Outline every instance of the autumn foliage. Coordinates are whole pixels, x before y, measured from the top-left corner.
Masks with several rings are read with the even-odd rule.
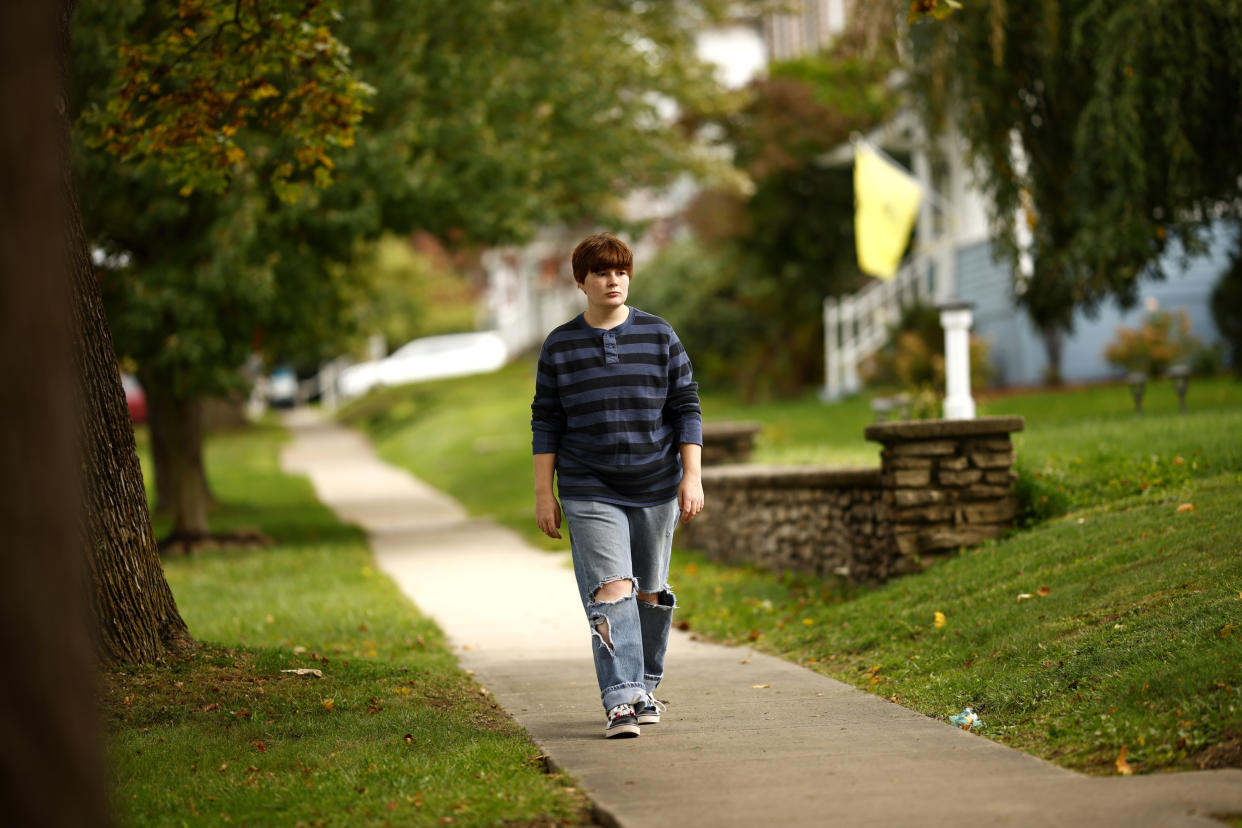
[[[240,1],[234,4],[181,0],[175,14],[151,20],[144,38],[120,44],[118,64],[106,102],[82,114],[89,142],[127,162],[153,163],[179,183],[184,196],[199,188],[218,193],[224,190],[241,164],[259,168],[272,153],[271,141],[280,141],[284,151],[263,170],[282,200],[297,201],[309,181],[322,188],[331,182],[333,149],[352,146],[372,90],[355,76],[349,63],[349,49],[334,36],[330,27],[338,17],[330,5],[319,0]]]

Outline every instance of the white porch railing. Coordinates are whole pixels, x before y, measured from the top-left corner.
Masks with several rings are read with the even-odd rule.
[[[876,280],[850,296],[824,299],[825,385],[820,395],[826,400],[836,400],[859,391],[861,386],[857,368],[860,361],[873,354],[888,341],[890,325],[898,320],[903,306],[918,301],[929,303],[935,302],[937,286],[936,256],[915,256],[901,268],[892,280]]]

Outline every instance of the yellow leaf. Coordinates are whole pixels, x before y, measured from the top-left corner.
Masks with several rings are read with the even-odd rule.
[[[802,618],[802,623],[807,626],[810,626],[814,624],[814,619],[810,618]]]
[[[182,197],[187,197],[192,194],[195,188],[193,184],[187,184],[180,188],[179,193]]]
[[[251,97],[256,100],[262,100],[268,98],[279,96],[279,91],[269,83],[265,83],[251,91]]]
[[[1124,744],[1121,748],[1120,753],[1115,762],[1116,770],[1123,775],[1132,775],[1134,771],[1133,767],[1126,761],[1126,747]]]
[[[1193,511],[1195,507],[1192,503],[1183,503],[1178,506],[1176,510],[1179,513],[1188,512]]]
[[[321,705],[324,710],[330,711],[334,710],[335,706],[334,698],[326,698],[321,701]]]
[[[773,686],[769,683],[767,684],[759,684],[751,685],[752,689],[763,689],[770,688]]]
[[[947,624],[947,619],[944,613],[940,611],[936,611],[934,614],[934,626],[937,628],[942,628]]]

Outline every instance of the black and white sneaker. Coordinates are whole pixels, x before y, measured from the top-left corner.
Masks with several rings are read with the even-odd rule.
[[[640,735],[639,723],[633,707],[628,704],[621,704],[608,711],[605,732],[605,738],[622,737],[636,737]]]
[[[656,724],[660,722],[661,713],[665,711],[666,707],[665,703],[657,699],[653,696],[648,696],[646,701],[643,706],[637,709],[636,713],[637,721],[640,725],[649,724]]]

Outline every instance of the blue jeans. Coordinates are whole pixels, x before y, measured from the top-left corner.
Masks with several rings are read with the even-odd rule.
[[[644,507],[622,506],[596,501],[563,500],[562,507],[569,530],[575,576],[592,635],[594,661],[604,709],[609,710],[619,704],[641,704],[661,681],[676,598],[667,583],[673,535],[680,513],[676,498],[664,504]],[[607,582],[629,579],[634,585],[631,594],[613,602],[596,601],[595,593]],[[651,604],[637,599],[637,591],[657,594],[657,603]]]

